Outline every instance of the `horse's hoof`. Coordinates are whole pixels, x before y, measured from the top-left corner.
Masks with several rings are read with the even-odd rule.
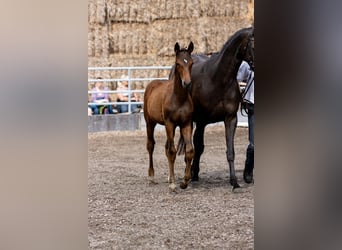
[[[199,178],[197,174],[196,176],[192,176],[191,181],[196,181],[194,182],[199,181]]]
[[[186,189],[188,185],[188,184],[183,183],[182,181],[180,184],[180,188],[182,189]]]
[[[235,189],[238,189],[242,187],[236,182],[234,183],[232,183],[233,188],[233,192]]]
[[[243,178],[246,183],[251,184],[249,183],[254,183],[253,173],[249,173],[246,171],[244,171]]]
[[[231,184],[233,186],[232,191],[234,193],[240,193],[242,190],[241,186],[236,182],[238,181],[232,181]]]
[[[238,185],[232,188],[232,190],[233,193],[239,193],[243,192],[243,188],[242,188]]]

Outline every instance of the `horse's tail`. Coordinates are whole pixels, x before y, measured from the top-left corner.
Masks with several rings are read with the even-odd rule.
[[[182,134],[181,134],[178,142],[177,149],[177,153],[178,155],[182,155],[185,154],[185,147],[186,145]]]

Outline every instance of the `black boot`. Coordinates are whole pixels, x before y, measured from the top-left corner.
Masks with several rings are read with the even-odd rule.
[[[249,147],[247,148],[246,157],[245,166],[243,176],[244,180],[246,183],[250,183],[254,182],[253,176],[254,164],[254,148],[249,148]]]

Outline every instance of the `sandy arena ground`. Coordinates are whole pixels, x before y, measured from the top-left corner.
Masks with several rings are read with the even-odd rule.
[[[235,139],[235,163],[238,180],[243,189],[238,193],[233,193],[229,181],[229,169],[225,152],[224,125],[214,125],[207,128],[205,134],[205,150],[201,159],[199,182],[191,182],[186,190],[179,189],[179,184],[183,178],[185,165],[182,155],[177,157],[175,165],[175,172],[177,180],[177,193],[170,193],[168,187],[168,167],[164,149],[166,137],[164,130],[155,130],[156,143],[154,155],[156,185],[149,184],[147,180],[148,160],[148,154],[146,148],[146,131],[126,132],[119,131],[95,133],[88,133],[88,223],[89,231],[88,236],[90,249],[254,249],[254,202],[253,198],[254,186],[243,183],[242,174],[245,157],[245,150],[248,142],[247,137],[248,128],[237,128]],[[179,133],[177,129],[175,142],[177,143]]]

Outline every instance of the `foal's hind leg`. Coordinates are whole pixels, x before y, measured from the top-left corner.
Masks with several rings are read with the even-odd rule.
[[[171,191],[175,191],[176,188],[174,170],[174,164],[176,156],[177,151],[175,146],[174,144],[175,126],[172,124],[165,124],[167,139],[165,146],[165,152],[168,160],[169,168],[169,176],[168,180],[170,184],[169,183],[169,187]]]
[[[187,188],[189,182],[191,178],[191,164],[194,157],[194,151],[192,143],[192,124],[189,125],[181,129],[181,133],[183,136],[185,144],[185,158],[186,166],[184,180],[180,185],[181,188],[183,189]]]
[[[154,178],[153,158],[153,154],[155,142],[154,137],[154,131],[156,124],[157,123],[153,123],[149,122],[146,124],[147,134],[147,142],[146,147],[149,154],[149,165],[148,174],[150,182],[151,183],[155,183]]]

